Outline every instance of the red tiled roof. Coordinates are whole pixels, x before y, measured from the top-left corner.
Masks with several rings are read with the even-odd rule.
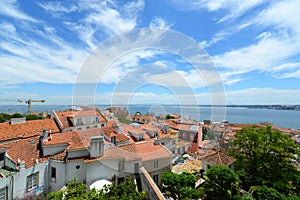
[[[118,134],[114,132],[114,128],[111,126],[109,127],[102,127],[103,133],[109,138],[114,137],[115,135],[116,139],[116,142],[120,142],[130,140],[130,138],[125,135],[123,134],[125,133],[122,133]]]
[[[215,153],[211,154],[208,155],[201,158],[201,160],[205,161],[210,164],[213,165],[224,165],[228,166],[234,162],[235,162],[236,159],[232,157],[225,154],[224,152],[220,151],[216,151]]]
[[[68,118],[80,117],[93,116],[99,116],[100,118],[100,122],[105,122],[107,121],[104,116],[99,112],[101,111],[95,110],[78,110],[80,111],[74,110],[67,110],[69,111],[65,111],[55,112],[55,113],[58,118],[60,123],[61,123],[64,128],[72,126],[72,124],[70,124],[70,120]]]
[[[143,161],[159,159],[166,158],[171,158],[173,154],[169,152],[166,148],[161,145],[160,144],[156,145],[151,141],[144,141],[146,142],[142,142],[133,144],[129,144],[110,148],[105,151],[103,157],[97,159],[100,160],[106,160],[118,158],[125,158],[126,161],[134,160],[138,160],[140,159]],[[89,159],[87,162],[94,160],[95,159]]]
[[[69,144],[69,147],[68,145],[67,150],[81,149],[86,148],[90,145],[90,138],[94,136],[100,136],[101,134],[101,129],[99,128],[94,128],[85,130],[77,131],[73,131],[75,132],[68,131],[60,133],[53,134],[52,133],[50,137],[47,138],[49,139],[43,142],[43,143],[46,147],[48,145],[65,144]]]
[[[44,129],[51,130],[53,131],[51,132],[59,132],[58,126],[56,124],[54,120],[55,119],[43,119],[39,120],[34,120],[26,121],[26,123],[22,124],[12,124],[12,125],[8,123],[0,123],[0,141],[2,141],[14,139],[31,137],[39,135],[43,132]]]
[[[37,160],[40,162],[47,160],[44,158],[40,158],[39,155],[40,154],[38,149],[37,148],[38,143],[39,141],[39,137],[37,136],[33,137],[16,141],[15,141],[5,144],[8,149],[6,153],[8,154],[5,154],[17,164],[19,159],[22,163],[23,162],[25,161],[25,167],[27,168],[31,167],[35,165]]]

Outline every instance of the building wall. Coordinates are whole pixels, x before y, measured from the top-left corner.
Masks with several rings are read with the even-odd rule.
[[[77,159],[79,160],[69,161],[66,163],[65,164],[66,182],[68,182],[74,179],[75,176],[78,182],[82,182],[81,181],[85,183],[86,181],[86,174],[87,168],[86,163],[81,159]]]
[[[54,155],[62,152],[67,148],[68,144],[65,144],[61,145],[51,145],[43,146],[43,156]]]
[[[151,175],[142,167],[140,170],[141,172],[141,179],[142,187],[143,191],[146,191],[147,197],[147,199],[156,200],[165,200],[165,198],[157,186],[154,182]]]
[[[69,149],[68,154],[68,159],[73,158],[77,158],[86,157],[90,155],[90,153],[88,149],[79,149],[81,150],[71,151]]]
[[[48,162],[43,162],[45,163],[39,163],[32,167],[25,169],[21,169],[17,172],[7,177],[1,178],[0,181],[0,188],[8,187],[7,188],[8,196],[8,199],[17,198],[23,198],[29,196],[33,196],[41,194],[44,192],[45,182],[47,181],[45,178],[45,174],[47,174],[47,169]],[[38,183],[36,188],[29,191],[27,191],[27,176],[37,173],[38,171]]]
[[[48,190],[48,192],[56,191],[60,189],[64,186],[65,186],[67,182],[66,179],[66,167],[64,161],[52,160],[49,161],[48,173],[49,187],[47,188]],[[51,167],[54,167],[56,170],[56,177],[55,181],[51,180]]]
[[[89,185],[96,181],[97,180],[104,179],[111,180],[114,175],[118,173],[118,161],[122,159],[113,159],[115,160],[98,161],[92,162],[88,162],[87,164],[86,179],[86,183]]]

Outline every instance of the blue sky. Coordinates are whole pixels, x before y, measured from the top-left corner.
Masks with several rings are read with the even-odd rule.
[[[47,104],[72,104],[74,87],[81,69],[91,53],[105,41],[110,38],[136,29],[154,27],[179,32],[190,38],[205,50],[218,71],[224,90],[227,104],[299,104],[300,96],[300,1],[260,0],[243,1],[231,0],[142,0],[129,1],[105,0],[52,1],[2,0],[0,10],[0,98],[45,99]],[[204,74],[209,80],[205,82],[192,65],[178,55],[155,49],[141,49],[137,51],[129,52],[122,57],[116,59],[98,79],[97,86],[92,95],[96,104],[122,103],[189,104],[197,103],[202,104],[211,104],[211,85],[217,84],[213,81],[215,75]],[[83,94],[79,102],[83,104],[87,102]],[[14,103],[1,101],[0,104],[9,104]],[[86,83],[88,88],[90,83]]]

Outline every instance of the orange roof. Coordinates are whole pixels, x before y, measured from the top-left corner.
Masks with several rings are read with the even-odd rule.
[[[59,121],[63,127],[69,127],[73,125],[69,119],[71,118],[78,117],[95,116],[99,116],[100,118],[100,122],[105,122],[107,121],[103,115],[101,114],[99,110],[69,110],[65,111],[55,112],[56,115]]]
[[[105,151],[103,157],[97,159],[100,160],[106,160],[118,158],[125,158],[126,161],[134,160],[138,160],[140,159],[143,161],[159,159],[166,158],[171,158],[173,154],[169,152],[166,148],[159,144],[157,145],[154,144],[153,141],[146,141],[144,142],[129,144],[110,148]],[[91,161],[96,159],[89,159],[87,162]]]
[[[220,151],[216,151],[215,153],[211,154],[208,155],[201,158],[201,160],[205,161],[213,165],[224,165],[228,166],[234,162],[235,162],[236,159],[232,157],[225,154],[224,152]]]
[[[116,137],[116,141],[119,142],[130,140],[131,139],[122,133],[118,134],[114,132],[114,128],[111,126],[109,127],[102,127],[103,132],[108,138],[115,137]]]
[[[39,140],[39,136],[29,138],[11,142],[4,144],[6,148],[8,148],[6,155],[11,159],[17,164],[19,159],[21,162],[25,162],[25,167],[27,168],[31,167],[35,165],[37,160],[40,162],[47,160],[44,158],[39,158],[39,151],[37,147]]]
[[[101,134],[101,129],[99,128],[94,128],[85,130],[77,131],[73,131],[75,132],[68,131],[60,133],[53,134],[52,133],[50,137],[47,138],[49,139],[43,142],[43,143],[46,147],[48,145],[65,144],[69,144],[69,147],[68,145],[67,150],[81,149],[86,148],[90,145],[90,138],[94,136],[100,136]]]
[[[59,132],[58,126],[56,124],[54,120],[55,119],[42,119],[40,120],[34,120],[26,121],[26,123],[22,124],[12,124],[12,125],[8,123],[0,123],[0,141],[11,140],[11,139],[26,138],[31,137],[39,135],[43,132],[44,129],[51,130],[53,131],[51,132]]]

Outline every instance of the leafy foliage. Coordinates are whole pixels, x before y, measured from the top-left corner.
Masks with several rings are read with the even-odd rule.
[[[234,196],[233,195],[237,193],[237,188],[239,183],[239,179],[237,174],[228,167],[223,165],[219,165],[221,166],[213,166],[209,169],[207,170],[205,175],[207,180],[203,187],[204,187],[205,199],[220,199],[220,200],[224,199],[225,200],[230,199]]]
[[[162,182],[164,186],[165,184],[165,195],[169,197],[172,197],[174,200],[179,199],[198,199],[200,196],[200,191],[196,189],[195,188],[196,179],[195,175],[192,174],[187,172],[182,172],[181,174],[177,174],[169,171],[167,171],[162,174]]]
[[[131,124],[132,122],[132,121],[128,119],[128,118],[124,116],[120,116],[119,118],[118,116],[118,121],[126,124]]]
[[[278,130],[274,130],[269,126],[263,128],[257,129],[253,127],[240,130],[236,135],[236,140],[231,141],[232,148],[229,153],[237,159],[236,164],[236,168],[242,183],[242,188],[247,190],[252,186],[265,186],[269,188],[273,188],[284,194],[300,194],[300,175],[295,166],[293,165],[292,160],[295,154],[299,154],[299,146],[287,135],[282,134]]]
[[[28,114],[30,115],[26,115],[26,120],[36,120],[40,119],[40,117],[34,114]]]
[[[166,119],[175,119],[175,117],[168,114],[166,115]]]
[[[46,198],[48,200],[62,200],[64,195],[64,199],[76,199],[81,200],[85,199],[92,200],[111,200],[109,199],[116,200],[141,200],[145,199],[145,193],[143,192],[137,192],[136,190],[136,186],[133,182],[129,177],[126,177],[124,181],[118,185],[113,184],[108,186],[105,186],[104,189],[100,190],[93,189],[89,190],[88,189],[87,185],[81,182],[79,183],[78,184],[75,178],[67,184],[66,189],[65,191],[61,191],[61,190],[48,194]]]
[[[0,113],[0,123],[10,120],[12,118],[20,118],[24,117],[22,114],[18,113],[10,114],[4,113]]]

